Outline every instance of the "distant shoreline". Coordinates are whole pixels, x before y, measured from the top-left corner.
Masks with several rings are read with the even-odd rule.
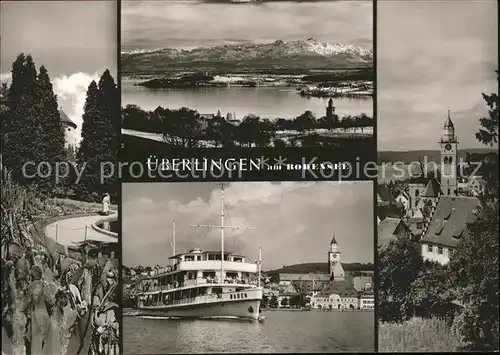
[[[180,89],[219,88],[244,87],[252,88],[263,87],[275,87],[280,88],[287,87],[294,90],[303,97],[317,97],[321,98],[338,97],[345,97],[357,99],[368,99],[373,97],[373,81],[367,80],[350,75],[345,76],[330,73],[309,75],[252,74],[235,74],[213,75],[198,73],[183,73],[178,75],[162,76],[147,75],[145,76],[125,76],[121,79],[127,81],[132,81],[134,86],[144,87],[150,89]]]

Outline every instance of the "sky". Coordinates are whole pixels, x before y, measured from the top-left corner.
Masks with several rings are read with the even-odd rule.
[[[262,246],[263,271],[306,262],[327,262],[330,242],[334,233],[341,253],[341,262],[373,262],[374,242],[373,191],[372,182],[235,182],[224,186],[225,206],[225,225],[256,228],[244,230],[226,230],[225,235],[225,250],[244,254],[252,263],[258,258],[258,248]],[[207,182],[203,183],[123,183],[122,188],[122,236],[123,264],[129,266],[166,265],[172,253],[171,243],[173,231],[172,224],[175,219],[176,225],[176,253],[186,252],[196,247],[208,250],[220,250],[220,229],[190,228],[192,224],[205,224],[220,225],[220,184]]]
[[[72,138],[79,140],[86,92],[91,80],[97,80],[104,70],[108,68],[116,81],[117,63],[117,10],[116,1],[3,1],[1,5],[0,18],[0,32],[2,36],[0,47],[0,72],[2,81],[10,79],[11,65],[20,53],[31,54],[38,68],[43,64],[48,71],[60,106],[78,126]]]
[[[256,4],[211,3],[195,0],[168,0],[164,1],[122,1],[122,51],[128,52],[140,49],[173,48],[190,48],[250,42],[265,42],[278,40],[300,40],[312,37],[325,42],[358,45],[368,48],[373,48],[373,10],[372,1],[283,2],[267,2]]]
[[[433,0],[429,1],[378,1],[377,14],[377,61],[378,149],[395,151],[439,149],[438,143],[449,109],[460,144],[459,148],[485,148],[482,144],[476,141],[474,134],[479,128],[478,118],[487,116],[487,108],[480,93],[498,92],[498,84],[494,70],[498,68],[497,35],[498,27],[497,2],[493,0]]]

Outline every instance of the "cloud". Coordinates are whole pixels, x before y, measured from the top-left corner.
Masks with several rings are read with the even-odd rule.
[[[100,76],[97,73],[91,74],[80,72],[69,75],[64,75],[52,79],[53,87],[54,91],[57,96],[59,105],[72,120],[77,124],[77,128],[74,132],[72,138],[79,142],[81,138],[82,119],[86,97],[86,93],[89,85],[93,80],[98,81]]]
[[[332,182],[289,182],[283,183],[259,182],[239,183],[230,183],[224,190],[225,202],[225,225],[243,227],[239,229],[226,229],[225,234],[225,248],[230,251],[245,254],[251,259],[255,258],[259,246],[263,247],[267,269],[296,263],[326,261],[326,254],[332,234],[335,233],[342,249],[344,262],[371,262],[373,255],[373,198],[371,181],[348,184]],[[219,250],[221,234],[219,228],[190,228],[189,225],[220,225],[220,190],[209,183],[182,183],[178,184],[154,184],[144,188],[141,184],[123,184],[123,243],[124,263],[130,265],[164,264],[170,252],[170,241],[172,237],[172,221],[176,222],[176,251],[181,252],[196,247]],[[196,195],[186,198],[194,190],[198,191]]]
[[[93,80],[98,81],[100,76],[97,73],[91,74],[79,72],[69,75],[64,75],[57,77],[51,79],[54,92],[57,96],[59,106],[78,127],[71,134],[70,141],[74,141],[79,142],[81,138],[82,119],[86,97],[86,93],[89,85]],[[9,83],[11,79],[11,73],[0,73],[0,82],[5,82]]]
[[[377,48],[378,110],[378,141],[380,150],[438,149],[437,142],[449,108],[463,148],[483,147],[473,136],[479,126],[478,119],[488,112],[481,96],[481,92],[494,92],[499,88],[494,70],[498,68],[497,51],[497,28],[496,3],[487,1],[453,1],[407,2],[385,1],[378,4]]]
[[[0,73],[0,83],[5,83],[3,82],[9,83],[11,79],[11,75],[12,76],[10,72],[6,73]]]

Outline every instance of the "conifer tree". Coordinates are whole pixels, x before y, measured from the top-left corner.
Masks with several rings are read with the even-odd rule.
[[[95,176],[95,172],[99,173],[99,165],[97,160],[99,157],[95,155],[99,145],[99,128],[98,123],[100,119],[101,111],[99,107],[101,101],[99,98],[100,94],[96,82],[92,81],[89,86],[86,95],[86,100],[84,108],[80,145],[76,155],[77,163],[80,169],[85,168],[84,173],[79,183],[75,185],[75,191],[78,197],[89,200],[93,191],[92,190],[99,182],[99,176]]]
[[[6,105],[8,109],[8,113],[2,122],[3,136],[4,140],[3,145],[3,164],[11,169],[13,178],[18,181],[26,183],[37,182],[28,176],[35,174],[37,164],[43,161],[43,148],[40,147],[39,142],[43,137],[40,122],[40,92],[38,89],[37,74],[33,59],[30,55],[20,54],[12,65],[12,81],[7,96]],[[23,165],[28,162],[32,164],[23,171]]]
[[[54,175],[56,163],[66,161],[66,155],[64,146],[65,142],[65,135],[58,108],[57,98],[53,91],[53,88],[47,71],[44,66],[41,66],[39,71],[38,80],[40,92],[40,108],[43,110],[41,114],[41,123],[43,134],[42,139],[40,143],[43,148],[44,157],[46,162],[50,164],[52,171],[52,175]],[[55,188],[55,176],[45,180],[43,185],[51,189]]]
[[[114,177],[102,179],[100,167],[104,167],[104,173],[108,176],[111,168],[110,163],[114,165],[115,173],[118,160],[118,147],[117,130],[120,122],[119,91],[110,73],[107,69],[102,75],[97,85],[93,80],[89,87],[83,117],[82,138],[77,155],[77,162],[80,167],[85,166],[85,172],[81,182],[75,187],[77,192],[83,199],[100,200],[105,192],[109,192],[112,199],[116,198],[118,179]]]

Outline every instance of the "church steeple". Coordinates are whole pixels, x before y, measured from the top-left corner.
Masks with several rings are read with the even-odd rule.
[[[450,110],[448,110],[448,116],[444,126],[444,129],[450,129],[454,130],[454,125],[451,119]]]
[[[440,188],[444,196],[455,196],[458,188],[457,171],[457,165],[458,143],[457,137],[455,135],[455,130],[454,125],[451,119],[450,110],[448,110],[448,115],[444,125],[440,141],[441,153],[441,162],[440,171],[441,175]]]
[[[344,280],[344,271],[342,266],[340,262],[341,256],[335,236],[333,234],[330,244],[330,249],[328,253],[329,267],[329,273],[331,281],[336,280]]]
[[[334,119],[333,118],[335,114],[335,107],[333,105],[333,100],[331,97],[328,102],[328,105],[326,109],[326,114],[327,118],[332,119]]]
[[[441,137],[441,142],[444,143],[451,143],[456,142],[456,139],[454,125],[451,119],[450,110],[448,110],[448,115],[444,125]]]

